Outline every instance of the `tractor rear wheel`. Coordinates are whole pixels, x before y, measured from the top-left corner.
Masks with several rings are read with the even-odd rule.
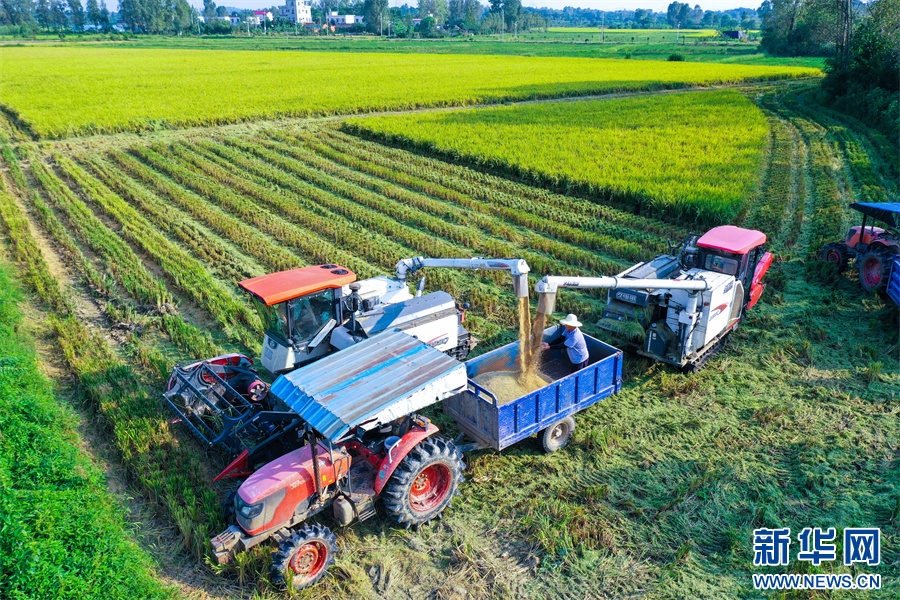
[[[820,254],[821,259],[827,262],[834,264],[839,272],[843,272],[847,267],[849,259],[849,254],[846,245],[842,243],[828,243],[822,250]]]
[[[270,573],[273,584],[282,590],[286,589],[299,590],[312,586],[324,576],[328,569],[334,562],[335,556],[338,551],[336,537],[328,528],[320,525],[307,525],[292,532],[290,536],[282,542],[274,553]]]
[[[465,468],[461,452],[450,440],[439,437],[424,440],[407,455],[394,472],[385,487],[383,493],[385,510],[396,522],[408,528],[418,526],[438,517],[458,492],[458,486],[464,479],[461,473]]]
[[[864,290],[871,292],[882,292],[886,290],[892,262],[894,255],[886,248],[877,246],[868,250],[861,256],[857,260],[859,268],[859,275],[860,283]]]
[[[546,428],[542,435],[542,444],[545,452],[550,453],[554,452],[566,446],[571,439],[574,433],[576,424],[574,418],[570,416]]]

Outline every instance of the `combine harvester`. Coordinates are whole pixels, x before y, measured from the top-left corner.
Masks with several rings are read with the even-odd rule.
[[[444,291],[422,296],[422,280],[414,297],[405,286],[407,275],[425,266],[501,269],[511,273],[517,298],[528,298],[527,263],[519,259],[418,259],[400,261],[397,279],[383,277],[357,282],[351,272],[336,265],[307,267],[241,282],[266,318],[264,365],[273,373],[282,373],[269,388],[245,355],[230,355],[175,367],[165,399],[202,441],[238,456],[218,477],[248,477],[225,504],[230,527],[211,541],[216,559],[225,565],[237,554],[269,540],[276,544],[271,580],[293,589],[314,585],[334,561],[336,538],[328,528],[308,520],[325,511],[341,526],[374,517],[378,500],[389,517],[404,527],[415,527],[441,516],[462,482],[462,451],[484,448],[500,449],[539,433],[548,452],[564,447],[574,431],[574,414],[621,390],[623,351],[588,336],[589,366],[570,375],[566,361],[552,350],[542,351],[536,372],[545,384],[505,404],[490,390],[471,380],[484,373],[515,372],[522,349],[518,341],[461,364],[474,342],[461,323],[463,312]],[[662,256],[610,278],[545,278],[538,283],[539,314],[551,314],[558,287],[612,287],[606,314],[613,314],[624,300],[653,317],[647,329],[668,337],[647,347],[666,363],[700,365],[712,347],[733,329],[762,292],[761,279],[772,258],[761,250],[765,235],[736,228],[716,228],[701,238],[691,237],[677,256]],[[437,435],[438,427],[417,412],[441,402],[462,433],[453,441]],[[557,327],[541,327],[539,317],[530,345],[533,349],[556,336]],[[650,272],[671,279],[647,279]]]
[[[685,372],[696,372],[723,346],[728,337],[739,325],[748,310],[756,304],[766,287],[762,280],[773,260],[772,254],[764,250],[765,233],[731,226],[719,226],[700,236],[691,234],[677,255],[665,255],[636,265],[613,277],[544,277],[535,288],[539,295],[538,313],[550,315],[554,309],[556,295],[559,288],[585,289],[610,288],[606,308],[598,326],[624,341],[625,345],[639,354],[679,367]]]

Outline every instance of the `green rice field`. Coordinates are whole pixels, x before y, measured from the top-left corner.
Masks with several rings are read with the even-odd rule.
[[[663,218],[702,223],[732,222],[745,208],[753,190],[766,145],[767,123],[762,111],[739,91],[725,90],[577,102],[542,103],[518,106],[355,118],[347,121],[347,128],[396,143],[420,148],[513,174],[528,181],[602,197],[633,210]]]
[[[54,138],[83,134],[219,124],[259,118],[337,114],[430,106],[466,105],[505,100],[593,94],[627,90],[645,90],[817,75],[816,69],[785,67],[568,58],[354,53],[351,58],[336,53],[246,52],[184,50],[141,50],[63,47],[0,48],[4,71],[17,73],[0,81],[2,108],[35,136]]]

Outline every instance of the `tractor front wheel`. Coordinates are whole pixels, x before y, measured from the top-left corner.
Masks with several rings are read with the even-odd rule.
[[[279,545],[278,549],[273,554],[273,561],[271,567],[271,576],[273,584],[282,589],[300,590],[312,586],[322,578],[333,563],[338,550],[336,537],[328,528],[320,525],[307,525],[295,531]]]
[[[849,255],[846,245],[842,243],[828,243],[822,250],[820,254],[821,259],[827,262],[834,264],[839,272],[844,271],[848,265]]]
[[[570,416],[550,426],[545,429],[542,436],[542,444],[545,452],[550,453],[554,452],[566,446],[573,436],[575,429],[575,419]]]
[[[857,259],[859,270],[859,277],[861,285],[866,292],[882,292],[886,290],[892,262],[894,256],[887,248],[879,247],[870,248],[870,249]]]
[[[406,456],[391,476],[383,492],[385,510],[396,522],[408,528],[418,526],[439,516],[458,492],[458,486],[464,479],[461,473],[465,468],[461,453],[451,441],[438,437],[424,440]]]

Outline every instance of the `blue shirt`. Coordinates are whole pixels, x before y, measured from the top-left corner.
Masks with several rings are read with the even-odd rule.
[[[565,329],[562,333],[564,340],[564,345],[567,349],[568,357],[572,364],[579,365],[589,359],[589,354],[583,334],[579,328],[574,328],[571,332]]]

